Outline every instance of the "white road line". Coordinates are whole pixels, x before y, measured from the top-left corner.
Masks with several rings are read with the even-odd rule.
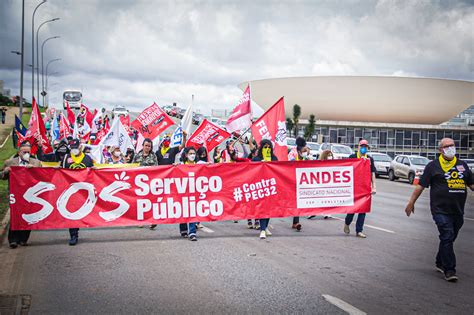
[[[465,220],[474,221],[474,219],[472,218],[468,218],[466,217],[464,218]]]
[[[0,149],[1,147],[2,149],[8,140],[10,136],[10,134],[8,134],[8,135],[1,146],[0,145]]]
[[[208,233],[213,233],[215,232],[211,229],[207,227],[204,226],[200,229],[198,230]]]
[[[383,231],[388,233],[395,234],[395,232],[391,230],[386,229],[374,226],[366,224],[364,224],[364,227],[367,227],[378,230]],[[333,217],[335,216],[331,217],[341,221],[345,221],[346,220],[338,217]]]
[[[365,315],[368,314],[364,312],[338,298],[334,297],[330,295],[323,294],[322,297],[327,301],[337,307],[341,309],[351,315]]]

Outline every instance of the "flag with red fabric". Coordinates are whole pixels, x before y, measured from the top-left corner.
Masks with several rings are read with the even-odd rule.
[[[94,114],[90,112],[89,108],[83,104],[81,102],[80,112],[80,116],[84,117],[85,123],[86,121],[90,128],[92,126],[92,122],[94,118]]]
[[[46,129],[38,106],[36,102],[35,98],[33,98],[32,111],[30,119],[28,126],[28,130],[25,136],[25,138],[29,140],[32,144],[31,153],[35,155],[39,147],[43,152],[47,154],[53,152],[52,148],[48,140],[46,133]]]
[[[226,130],[232,133],[232,132],[245,130],[251,126],[252,122],[251,120],[252,116],[251,105],[250,90],[250,86],[248,86],[239,102],[228,119],[226,125]]]
[[[201,146],[205,146],[208,152],[212,150],[226,139],[231,136],[231,134],[217,126],[205,119],[196,130],[186,142],[186,146],[192,146],[198,148]]]
[[[65,118],[63,114],[61,114],[60,117],[60,139],[67,138],[67,137],[72,135],[71,127],[68,120]]]
[[[147,108],[132,122],[131,126],[140,132],[146,138],[154,139],[165,130],[174,124],[174,121],[155,103]]]
[[[287,136],[286,121],[285,117],[284,98],[282,97],[269,109],[256,121],[255,121],[251,127],[252,135],[258,144],[263,139],[267,139],[271,141],[273,145],[273,150],[275,155],[279,161],[288,161]]]
[[[120,120],[125,129],[129,135],[130,137],[133,133],[131,129],[130,120],[130,115],[120,115]]]
[[[74,113],[71,109],[69,104],[66,100],[66,108],[67,116],[69,123],[70,126],[73,126],[75,123],[76,118]]]

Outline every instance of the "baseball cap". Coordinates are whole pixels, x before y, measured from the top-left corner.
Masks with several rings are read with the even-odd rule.
[[[363,139],[359,141],[359,146],[364,146],[362,145],[369,146],[369,144],[367,140]]]
[[[80,143],[81,144],[79,139],[74,139],[72,140],[71,140],[69,144],[71,149],[78,149],[80,147]]]

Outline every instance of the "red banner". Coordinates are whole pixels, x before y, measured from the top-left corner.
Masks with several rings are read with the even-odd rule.
[[[226,123],[226,130],[229,132],[241,131],[245,130],[251,126],[252,122],[251,100],[250,93],[250,86],[248,86],[238,104],[234,109],[231,115],[228,119]]]
[[[165,130],[169,127],[174,124],[174,121],[155,103],[149,107],[144,110],[132,123],[132,127],[140,132],[146,138],[154,139]]]
[[[209,120],[204,119],[200,125],[186,142],[186,146],[192,146],[198,148],[201,146],[206,146],[208,153],[212,150],[226,139],[231,136],[231,134],[217,126],[208,121]]]
[[[52,148],[47,137],[45,125],[43,120],[38,106],[36,102],[35,98],[33,98],[32,105],[32,111],[29,123],[27,132],[25,138],[29,140],[32,144],[31,153],[35,155],[39,147],[43,152],[47,154],[53,152]]]
[[[76,118],[74,113],[71,109],[69,104],[66,100],[66,106],[67,116],[70,126],[74,126],[76,121]]]
[[[275,155],[279,161],[288,161],[288,150],[286,137],[286,124],[284,104],[284,98],[282,97],[256,121],[254,123],[251,128],[252,134],[258,144],[263,139],[269,139],[273,144],[273,150]]]
[[[13,230],[30,229],[49,229],[79,227],[124,226],[150,224],[173,224],[177,223],[301,216],[318,214],[353,213],[369,212],[371,201],[371,177],[369,161],[364,159],[346,159],[323,161],[225,163],[130,168],[126,169],[85,169],[79,170],[39,168],[12,167],[10,178],[10,195],[11,225]]]

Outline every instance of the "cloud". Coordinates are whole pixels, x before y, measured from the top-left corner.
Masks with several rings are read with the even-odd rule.
[[[191,94],[196,95],[196,103],[207,113],[213,108],[232,108],[242,95],[236,84],[249,80],[276,77],[322,75],[398,75],[434,77],[473,80],[473,49],[474,7],[471,2],[403,1],[243,1],[236,2],[196,1],[104,1],[96,0],[74,1],[50,0],[38,9],[36,25],[49,18],[60,17],[60,21],[46,24],[41,31],[41,40],[53,35],[62,35],[60,40],[48,42],[45,46],[45,61],[55,58],[62,58],[61,62],[51,65],[52,71],[59,71],[58,75],[50,78],[50,84],[56,84],[50,90],[50,103],[61,107],[62,90],[69,88],[83,89],[85,100],[90,106],[103,106],[126,105],[132,110],[140,110],[155,101],[162,104],[176,102],[184,106],[190,103]],[[19,88],[19,57],[10,53],[10,50],[19,50],[21,7],[17,1],[9,0],[0,2],[0,39],[2,43],[0,54],[0,78],[17,95]],[[26,10],[25,49],[26,64],[31,62],[31,13],[36,3],[28,1]],[[25,96],[29,98],[31,93],[31,74],[25,73]]]

